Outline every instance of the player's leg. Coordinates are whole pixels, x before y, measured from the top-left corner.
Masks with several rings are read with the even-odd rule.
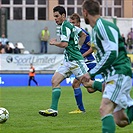
[[[132,123],[133,119],[133,105],[129,107],[128,107],[126,110],[122,109],[116,112],[114,112],[114,115],[113,113],[115,120],[116,124],[120,127],[124,127]]]
[[[115,119],[115,123],[120,127],[124,127],[129,124],[128,122],[128,118],[124,110],[125,109],[122,109],[118,111],[113,113],[114,119]]]
[[[35,81],[35,77],[32,78],[33,82],[37,85],[35,86],[38,86],[38,84],[36,80]]]
[[[131,124],[133,121],[133,105],[131,106],[126,109],[126,113],[128,118],[128,124]]]
[[[102,98],[102,100],[100,108],[100,112],[102,123],[102,133],[107,133],[105,132],[111,133],[115,133],[116,125],[115,127],[115,122],[113,114],[113,112],[116,106],[116,99],[118,96],[117,97],[118,93],[116,93],[120,91],[117,84],[121,81],[118,80],[118,76],[116,75],[114,76],[113,76],[109,78],[107,83],[106,83],[104,92]]]
[[[82,91],[80,87],[81,82],[77,79],[75,78],[72,85],[74,92],[75,99],[78,107],[78,109],[73,111],[69,112],[70,114],[77,113],[81,113],[85,112],[85,111],[82,99]]]
[[[114,124],[112,125],[109,124],[109,120],[110,118],[110,123],[114,121],[115,119],[116,124],[121,127],[123,127],[131,123],[133,119],[133,99],[131,99],[130,94],[131,87],[132,85],[132,81],[131,77],[122,75],[123,74],[118,74],[111,77],[110,78],[106,84],[105,89],[103,95],[103,99],[108,99],[102,101],[101,112],[102,120],[103,124],[102,122],[103,131],[111,131],[111,133],[115,132]],[[114,118],[112,115],[108,110],[111,106],[112,105],[107,103],[109,103],[108,101],[114,105],[116,104],[117,105],[111,108],[115,108],[113,111]],[[127,110],[127,115],[125,115],[123,109],[125,108],[128,107]],[[112,130],[113,128],[113,132]],[[109,116],[111,117],[108,117]],[[105,118],[107,119],[104,119]]]
[[[30,75],[28,82],[28,86],[32,85],[31,84],[32,77]]]
[[[52,82],[51,80],[52,84],[52,100],[51,104],[50,109],[44,110],[40,110],[39,113],[40,114],[44,116],[57,116],[58,112],[58,104],[61,93],[60,82],[61,84],[61,82],[64,78],[64,76],[57,72],[56,71],[52,78]]]
[[[55,73],[52,78],[52,100],[51,107],[49,108],[56,110],[57,110],[58,106],[58,101],[60,97],[61,92],[60,83],[64,80],[64,76],[58,72],[55,72]]]
[[[102,133],[115,133],[115,127],[116,129],[115,124],[114,118],[112,114],[115,107],[115,104],[112,102],[107,98],[102,98],[101,106],[100,107],[100,111],[102,123]]]
[[[119,127],[124,127],[130,124],[131,122],[132,124],[133,118],[133,100],[130,96],[130,92],[132,87],[132,79],[130,77],[126,76],[123,77],[122,91],[120,93],[120,101],[123,102],[119,105],[124,106],[122,107],[127,109],[125,110],[120,108],[123,108],[119,106],[118,105],[114,111],[114,115],[116,123]]]
[[[39,113],[40,114],[44,116],[57,116],[58,112],[58,103],[61,93],[60,83],[68,76],[68,78],[71,74],[70,70],[69,70],[67,62],[63,62],[65,63],[59,67],[54,74],[52,78],[52,100],[51,104],[50,109],[44,110],[40,110]]]

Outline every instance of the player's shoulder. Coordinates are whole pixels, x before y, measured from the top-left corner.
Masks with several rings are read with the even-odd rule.
[[[90,36],[89,31],[88,33],[85,29],[81,28],[84,33],[86,33],[87,36]]]
[[[118,28],[114,23],[107,20],[103,18],[99,18],[97,21],[97,23],[96,27],[99,28],[107,28],[107,29],[112,27],[114,29],[118,30]]]
[[[69,22],[70,21],[65,20],[62,25],[62,28],[66,28],[66,27],[70,29],[74,27],[74,25]]]

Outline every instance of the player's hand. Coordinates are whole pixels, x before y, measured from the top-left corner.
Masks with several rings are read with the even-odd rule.
[[[57,40],[58,39],[54,38],[50,40],[49,44],[51,45],[55,45],[55,42],[57,42]]]
[[[84,82],[89,82],[91,78],[89,74],[90,73],[88,73],[84,74],[81,78],[81,82],[83,83]]]

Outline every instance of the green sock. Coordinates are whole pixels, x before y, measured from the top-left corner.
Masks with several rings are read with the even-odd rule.
[[[57,110],[58,106],[58,102],[61,94],[61,88],[53,88],[52,93],[52,103],[50,108],[54,110]]]
[[[94,81],[93,85],[92,83],[92,88],[95,90],[97,90],[101,92],[102,92],[102,82],[96,81]]]
[[[133,120],[133,106],[130,106],[132,107],[128,107],[126,110],[126,113],[128,117],[129,122],[130,124]]]
[[[102,133],[115,133],[115,124],[114,119],[112,114],[110,114],[102,118]]]

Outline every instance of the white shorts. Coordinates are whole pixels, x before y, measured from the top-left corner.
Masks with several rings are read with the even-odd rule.
[[[89,70],[87,66],[84,61],[85,60],[80,60],[78,61],[67,61],[69,62],[64,61],[59,67],[56,71],[57,72],[58,72],[64,76],[65,78],[70,77],[71,74],[74,74],[76,78],[78,78],[82,76],[86,73],[87,73],[88,69]]]
[[[133,100],[130,96],[130,92],[132,87],[132,79],[131,77],[120,74],[118,74],[111,76],[106,82],[105,89],[102,97],[104,98],[108,98],[109,99],[118,105],[116,107],[114,111],[115,112],[121,110],[122,108],[125,109],[130,106],[133,105]]]

